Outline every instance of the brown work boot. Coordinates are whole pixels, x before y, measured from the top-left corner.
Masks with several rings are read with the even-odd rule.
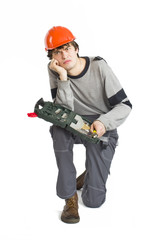
[[[86,169],[76,180],[77,191],[78,190],[79,190],[83,187],[84,183],[85,173],[86,175]]]
[[[65,204],[64,209],[61,216],[61,220],[66,223],[76,223],[80,221],[80,218],[78,212],[78,197],[76,192],[74,196],[70,198],[65,200],[66,202],[66,206]]]

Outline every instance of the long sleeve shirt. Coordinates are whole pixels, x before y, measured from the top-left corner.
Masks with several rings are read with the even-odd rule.
[[[59,80],[58,74],[49,68],[49,64],[48,67],[50,85],[52,96],[54,102],[70,109],[78,114],[83,115],[100,115],[97,119],[103,123],[107,130],[112,130],[116,128],[122,124],[130,113],[132,106],[126,94],[119,81],[105,60],[100,57],[85,57],[86,63],[84,70],[77,76],[68,76],[68,81],[63,81]]]

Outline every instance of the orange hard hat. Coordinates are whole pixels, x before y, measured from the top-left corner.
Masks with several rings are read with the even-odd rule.
[[[51,50],[63,45],[70,42],[74,40],[75,38],[71,31],[64,27],[60,26],[54,26],[54,27],[50,29],[47,33],[45,37],[45,50],[48,51],[46,50]]]

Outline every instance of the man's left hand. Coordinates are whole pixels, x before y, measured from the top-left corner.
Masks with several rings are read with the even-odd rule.
[[[103,123],[97,120],[93,122],[91,126],[90,130],[93,134],[93,132],[95,129],[99,138],[100,137],[106,132],[106,129]]]

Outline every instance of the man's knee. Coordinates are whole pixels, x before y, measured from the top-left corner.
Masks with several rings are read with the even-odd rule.
[[[105,201],[106,197],[106,189],[99,189],[89,186],[83,189],[82,195],[82,199],[85,206],[92,208],[97,208],[101,206]]]

